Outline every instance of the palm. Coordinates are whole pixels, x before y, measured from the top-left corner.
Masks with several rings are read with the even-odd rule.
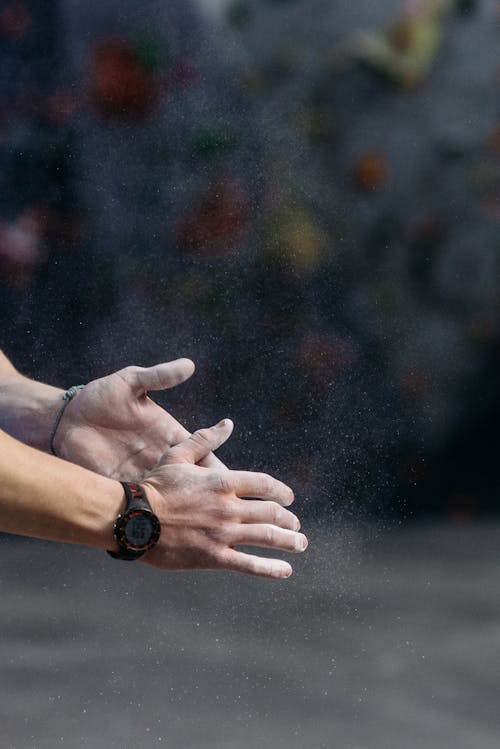
[[[60,456],[112,478],[124,480],[139,480],[156,465],[166,450],[186,438],[190,434],[177,420],[147,396],[147,390],[161,390],[181,382],[191,375],[193,367],[185,364],[188,360],[179,360],[183,365],[175,362],[145,369],[130,367],[88,384],[68,406],[57,433]]]

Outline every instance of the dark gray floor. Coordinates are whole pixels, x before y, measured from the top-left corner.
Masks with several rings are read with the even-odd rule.
[[[0,540],[2,601],[1,614],[1,685],[0,717],[2,749],[52,749],[56,747],[101,749],[151,747],[226,749],[288,748],[300,749],[498,749],[500,742],[500,526],[426,527],[374,533],[365,541],[355,533],[335,534],[313,529],[310,550],[297,562],[295,576],[281,584],[222,574],[164,574],[141,565],[121,565],[96,552],[41,543]]]

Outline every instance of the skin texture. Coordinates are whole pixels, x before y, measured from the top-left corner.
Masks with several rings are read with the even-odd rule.
[[[0,531],[53,541],[86,545],[101,548],[114,548],[113,529],[114,519],[124,503],[123,489],[118,482],[91,472],[79,466],[59,459],[23,444],[0,430]]]
[[[175,447],[168,449],[163,458],[142,484],[153,509],[160,519],[162,529],[158,545],[142,557],[140,561],[164,570],[210,569],[240,572],[272,579],[281,579],[290,576],[292,569],[288,561],[268,559],[239,551],[235,546],[244,545],[290,551],[303,550],[307,543],[304,535],[298,533],[299,521],[285,506],[293,502],[293,494],[290,488],[270,476],[249,472],[231,471],[223,467],[207,467],[196,464],[228,438],[232,430],[232,421],[226,420],[217,426],[197,432]],[[60,542],[87,545],[102,549],[118,549],[113,537],[113,524],[116,517],[125,507],[123,491],[119,482],[29,447],[0,431],[0,531]]]
[[[162,525],[161,542],[143,558],[146,563],[165,569],[213,569],[230,570],[270,578],[286,578],[293,572],[290,563],[281,560],[265,558],[237,550],[238,545],[264,547],[291,552],[303,551],[307,545],[307,538],[298,532],[300,524],[296,516],[285,508],[294,501],[293,492],[288,486],[266,474],[205,467],[197,465],[210,452],[227,440],[233,429],[233,423],[227,418],[214,427],[196,432],[188,439],[167,451],[160,465],[151,472],[143,483],[148,497]]]
[[[189,437],[189,432],[167,412],[148,397],[148,392],[165,390],[186,381],[194,372],[194,363],[187,358],[146,368],[131,366],[105,377],[91,382],[73,398],[66,408],[54,441],[56,452],[59,456],[111,477],[123,480],[138,480],[156,465],[167,448]],[[203,457],[204,465],[222,465],[215,456],[208,454]]]
[[[167,448],[187,438],[190,434],[174,417],[148,397],[147,392],[164,390],[176,386],[191,377],[195,368],[192,361],[184,358],[146,368],[131,366],[105,377],[92,381],[69,402],[63,414],[54,439],[55,452],[58,456],[109,477],[124,480],[140,480],[156,465]],[[48,452],[50,433],[62,401],[63,390],[28,379],[18,372],[0,351],[0,427],[20,441]],[[222,463],[210,453],[203,458],[203,465],[221,467]]]

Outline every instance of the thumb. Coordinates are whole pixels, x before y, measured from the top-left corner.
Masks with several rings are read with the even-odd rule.
[[[162,465],[181,463],[185,463],[196,464],[227,441],[233,430],[233,422],[229,419],[224,419],[214,426],[196,431],[187,439],[168,449],[161,460]]]
[[[190,378],[194,371],[195,367],[194,363],[189,359],[185,358],[181,358],[173,361],[161,363],[147,368],[132,366],[126,368],[121,373],[128,383],[135,395],[139,397],[150,391],[158,391],[171,388],[181,383]]]

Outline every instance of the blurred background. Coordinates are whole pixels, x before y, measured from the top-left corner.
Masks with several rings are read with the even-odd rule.
[[[304,527],[314,541],[288,587],[278,590],[262,582],[202,576],[164,578],[135,568],[128,579],[92,553],[2,539],[3,583],[13,605],[3,614],[5,686],[13,694],[4,716],[9,747],[106,746],[236,747],[274,746],[351,749],[498,747],[500,728],[494,698],[499,668],[485,654],[500,653],[497,519],[500,398],[500,6],[496,0],[148,0],[0,0],[0,345],[24,374],[69,388],[129,364],[145,365],[188,355],[198,364],[194,378],[159,400],[191,429],[231,416],[237,429],[220,455],[230,466],[268,471],[294,486]],[[129,636],[140,635],[142,651],[127,663]],[[169,619],[162,631],[148,613],[167,608]]]

